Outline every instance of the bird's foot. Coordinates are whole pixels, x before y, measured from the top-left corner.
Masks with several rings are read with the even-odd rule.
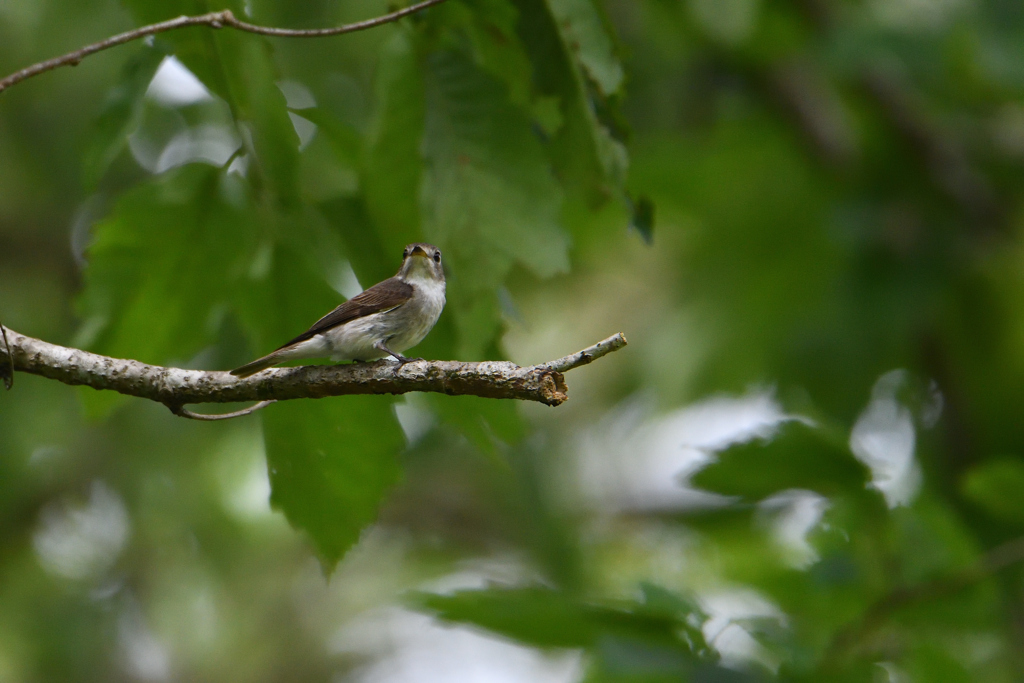
[[[387,345],[385,341],[379,341],[374,344],[375,348],[389,355],[398,361],[400,367],[405,364],[417,360],[423,360],[419,358],[408,358],[397,352],[391,350]]]

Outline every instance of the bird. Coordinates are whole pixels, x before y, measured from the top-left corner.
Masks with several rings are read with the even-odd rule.
[[[401,267],[395,276],[378,283],[343,303],[313,324],[309,329],[271,353],[230,371],[235,377],[244,378],[289,360],[328,357],[335,361],[368,361],[390,356],[402,364],[418,359],[407,358],[400,353],[420,343],[435,325],[445,305],[446,285],[441,252],[436,246],[426,243],[412,243],[405,248]]]

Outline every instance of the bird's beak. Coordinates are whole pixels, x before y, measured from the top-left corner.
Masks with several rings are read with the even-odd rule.
[[[414,256],[429,257],[426,251],[422,247],[418,246],[413,247],[409,255],[410,258]]]

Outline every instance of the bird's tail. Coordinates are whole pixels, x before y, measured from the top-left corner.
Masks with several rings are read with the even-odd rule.
[[[285,361],[288,357],[283,357],[279,350],[262,357],[233,370],[229,374],[242,378],[250,376],[256,373]]]

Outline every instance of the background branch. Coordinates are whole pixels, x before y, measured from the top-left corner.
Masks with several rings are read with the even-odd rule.
[[[14,369],[57,380],[70,385],[84,385],[157,401],[166,405],[176,414],[195,419],[227,419],[220,416],[205,416],[182,409],[185,404],[278,400],[358,394],[400,394],[415,391],[535,401],[554,406],[567,400],[567,388],[562,373],[590,362],[627,344],[621,332],[579,352],[541,365],[522,367],[507,361],[462,362],[456,361],[415,361],[399,366],[387,360],[367,363],[269,369],[241,380],[224,371],[187,370],[150,365],[133,360],[119,359],[52,344],[7,329],[11,355],[0,349],[0,362],[13,363]],[[253,407],[228,416],[248,414],[263,406]]]
[[[86,57],[104,50],[149,36],[191,26],[206,26],[217,29],[226,27],[262,35],[281,37],[326,37],[368,29],[392,22],[446,0],[425,0],[399,10],[374,18],[337,27],[304,30],[267,27],[252,24],[236,19],[230,9],[193,16],[184,16],[131,30],[81,48],[72,52],[24,68],[0,80],[0,92],[26,79],[62,66],[76,66]]]
[[[907,606],[946,597],[977,583],[1006,568],[1024,561],[1024,537],[1019,537],[994,548],[984,555],[974,564],[959,572],[916,585],[895,589],[869,607],[859,620],[838,632],[831,644],[824,659],[835,667],[839,664],[842,656],[846,654],[884,624],[895,613]]]

